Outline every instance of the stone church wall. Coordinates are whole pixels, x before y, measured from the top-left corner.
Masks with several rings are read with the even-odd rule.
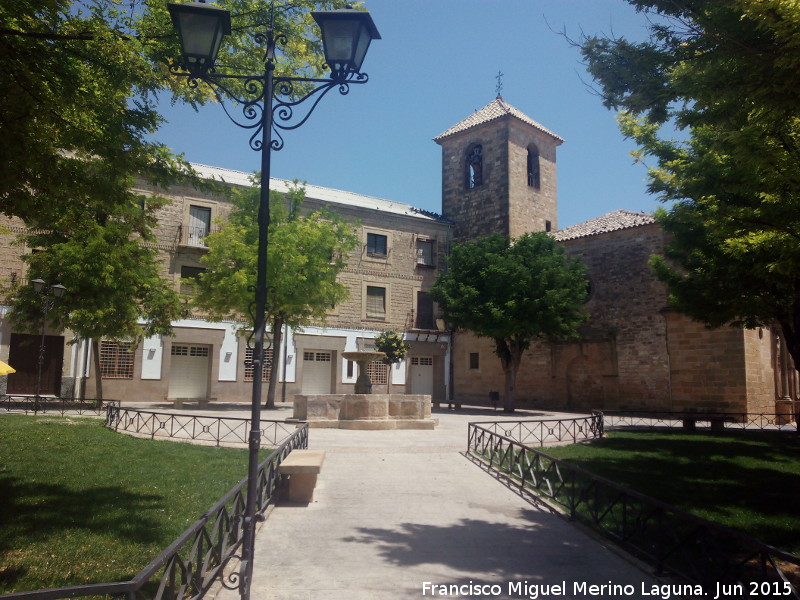
[[[648,264],[648,258],[662,246],[665,234],[654,224],[561,242],[571,256],[581,256],[586,264],[592,291],[585,307],[590,316],[578,342],[534,343],[524,356],[517,382],[517,406],[583,411],[592,409],[647,410],[716,410],[735,411],[774,410],[774,385],[771,374],[769,341],[759,340],[757,331],[726,328],[713,330],[667,309],[667,295],[664,286],[655,277]],[[491,341],[460,332],[455,339],[455,394],[463,402],[487,403],[490,391],[504,392],[504,379]],[[470,354],[479,353],[480,369],[470,369]]]

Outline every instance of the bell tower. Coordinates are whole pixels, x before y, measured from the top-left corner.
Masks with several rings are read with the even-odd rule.
[[[499,232],[512,237],[518,237],[527,232],[556,230],[557,221],[556,149],[564,140],[505,102],[499,94],[494,101],[433,139],[442,147],[442,215],[454,223],[454,242],[460,242]]]

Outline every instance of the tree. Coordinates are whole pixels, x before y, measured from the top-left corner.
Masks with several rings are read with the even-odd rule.
[[[567,257],[561,247],[546,233],[524,234],[516,240],[497,234],[454,246],[448,258],[448,272],[439,275],[430,292],[446,319],[460,329],[468,330],[480,337],[492,338],[505,375],[504,411],[514,412],[516,379],[524,352],[534,339],[563,339],[577,336],[577,327],[587,319],[582,307],[587,293],[585,267],[580,260]]]
[[[326,210],[303,211],[304,190],[296,184],[285,197],[273,191],[270,200],[271,216],[270,220],[267,271],[268,294],[265,319],[271,325],[273,353],[280,348],[283,325],[298,328],[311,323],[323,323],[330,309],[347,298],[349,289],[335,278],[345,265],[343,257],[359,243],[353,227]],[[227,220],[220,224],[220,230],[205,239],[209,252],[201,259],[207,270],[199,276],[198,292],[192,304],[208,313],[211,319],[247,319],[251,330],[255,321],[251,312],[256,275],[258,228],[257,220],[259,188],[253,187],[234,193],[233,208]],[[266,408],[273,408],[277,377],[273,375],[269,382]]]
[[[49,228],[54,219],[74,212],[79,217],[85,198],[103,199],[107,206],[128,204],[129,178],[134,175],[146,178],[153,184],[166,185],[189,170],[188,165],[153,138],[162,122],[157,103],[159,91],[171,94],[173,102],[187,102],[194,106],[218,99],[209,85],[187,86],[186,79],[173,76],[168,69],[180,56],[178,39],[170,21],[166,2],[149,0],[139,5],[112,0],[25,0],[0,4],[0,130],[4,139],[0,149],[0,214],[21,217],[28,226]],[[311,26],[310,9],[343,8],[345,0],[296,0],[276,3],[276,30],[288,34],[290,42],[277,57],[277,74],[298,73],[316,77],[323,72],[321,45]],[[221,49],[220,63],[241,73],[263,73],[263,51],[253,37],[268,24],[270,4],[259,0],[227,0],[219,3],[233,12],[234,30]]]
[[[642,43],[597,37],[582,40],[582,51],[607,107],[621,110],[619,120],[622,133],[639,144],[635,158],[653,157],[657,164],[649,169],[649,191],[672,205],[656,214],[664,229],[672,235],[662,257],[653,257],[654,270],[669,287],[671,304],[676,309],[714,328],[726,324],[749,326],[779,324],[796,367],[800,367],[800,170],[800,109],[796,91],[800,86],[800,14],[796,2],[781,0],[749,2],[742,0],[627,0],[640,10],[653,12],[650,41]],[[682,132],[672,140],[668,131],[673,127]]]
[[[392,365],[399,363],[406,357],[410,348],[409,344],[400,333],[393,331],[386,331],[378,335],[375,339],[375,346],[377,351],[386,353],[386,357],[381,361],[388,366],[387,389],[387,393],[390,393],[390,388],[392,381]]]
[[[23,257],[29,268],[29,279],[40,278],[50,283],[60,283],[67,287],[67,292],[53,307],[48,316],[53,326],[59,325],[71,329],[79,338],[92,339],[97,396],[103,398],[100,364],[99,339],[138,342],[145,336],[171,334],[171,323],[184,315],[179,296],[168,281],[163,279],[152,232],[155,221],[154,214],[163,204],[156,199],[140,197],[141,204],[107,207],[98,202],[84,207],[82,219],[73,219],[74,213],[50,230],[34,231],[23,236],[26,245],[41,249]],[[35,331],[41,324],[40,302],[31,286],[20,286],[13,292],[11,319],[16,327]]]

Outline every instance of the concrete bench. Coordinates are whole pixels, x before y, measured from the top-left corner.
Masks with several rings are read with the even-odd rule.
[[[682,418],[683,422],[683,428],[686,430],[692,431],[696,429],[696,421],[710,421],[710,429],[713,431],[721,431],[725,429],[725,422],[734,422],[733,417],[722,415],[707,415],[698,414],[694,415],[687,415]]]
[[[280,475],[289,475],[289,500],[295,502],[312,502],[313,494],[316,483],[317,477],[321,470],[325,455],[325,451],[299,450],[293,450],[281,463],[278,468]]]
[[[208,408],[210,402],[217,399],[215,398],[175,398],[171,399],[174,409],[181,409],[184,407],[184,403],[190,402],[192,403],[196,402],[199,409],[203,409]]]

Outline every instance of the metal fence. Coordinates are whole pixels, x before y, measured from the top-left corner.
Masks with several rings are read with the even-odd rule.
[[[586,416],[563,419],[531,420],[522,421],[478,422],[472,424],[525,445],[541,447],[567,442],[572,443],[603,437],[604,426],[603,413],[594,410],[591,416]]]
[[[0,597],[9,600],[53,600],[85,597],[133,600],[192,600],[202,598],[217,583],[232,588],[237,587],[238,579],[237,565],[241,558],[242,528],[246,499],[247,477],[232,489],[135,577],[125,582],[103,583],[7,594]],[[303,424],[296,429],[258,467],[258,493],[256,503],[257,514],[262,515],[274,498],[279,478],[278,467],[282,461],[293,449],[308,447],[308,424]]]
[[[117,431],[150,438],[164,438],[213,444],[217,446],[247,444],[250,419],[244,418],[201,416],[142,410],[111,405],[106,412],[106,426]],[[261,427],[263,444],[276,445],[293,432],[297,424],[278,421],[261,420]]]
[[[103,416],[107,407],[117,405],[119,401],[113,400],[88,399],[53,397],[43,397],[15,395],[1,395],[0,400],[0,411],[11,413],[38,414],[83,415]]]
[[[795,582],[791,582],[786,573],[800,570],[800,557],[784,552],[720,525],[711,522],[557,459],[481,424],[471,423],[469,427],[469,457],[499,473],[537,503],[598,528],[634,554],[653,563],[659,573],[673,573],[690,582],[701,585],[713,596],[717,584],[740,585],[741,595],[733,594],[725,598],[779,597],[799,600],[800,596]]]
[[[664,411],[623,411],[603,412],[604,424],[606,428],[623,427],[681,427],[692,428],[697,427],[717,429],[800,431],[800,424],[796,415],[773,413],[743,413],[739,412],[711,413]]]

